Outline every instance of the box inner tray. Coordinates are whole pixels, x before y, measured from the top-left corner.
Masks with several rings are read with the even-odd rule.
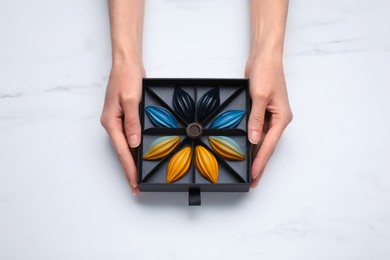
[[[248,81],[241,79],[143,79],[143,95],[140,107],[140,117],[142,129],[142,141],[137,156],[137,161],[139,186],[141,191],[187,191],[191,188],[198,188],[203,191],[248,191],[250,183],[250,147],[247,137],[247,123],[249,107],[248,86]],[[190,165],[183,177],[171,183],[167,183],[167,168],[173,156],[185,147],[189,147],[191,151]],[[218,181],[214,184],[202,174],[196,165],[196,146],[202,146],[216,159],[218,167]],[[177,136],[181,139],[170,153],[159,159],[147,160],[143,158],[148,150],[160,137]],[[222,140],[232,141],[244,155],[246,159],[238,160],[232,160],[225,157],[213,147],[209,140],[210,136]],[[188,100],[193,99],[193,121],[190,114],[176,108],[183,103],[179,103],[175,108],[173,100],[179,96],[175,94],[175,89],[184,95]],[[175,124],[168,127],[155,124],[161,119],[167,120],[163,115],[156,113],[154,120],[146,110],[151,107],[161,109],[174,118]],[[200,99],[206,100],[211,92],[218,95],[219,104],[205,114],[203,110],[198,111],[197,106],[201,104]],[[233,119],[220,117],[219,124],[212,125],[216,118],[226,111],[235,115],[232,111],[238,111],[237,114],[243,113],[239,120],[232,116]],[[189,131],[189,124],[196,124],[195,132]],[[201,129],[202,133],[196,132],[198,124]]]

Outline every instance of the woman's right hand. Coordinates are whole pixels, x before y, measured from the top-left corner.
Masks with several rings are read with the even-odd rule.
[[[103,111],[101,117],[101,123],[106,130],[111,140],[122,165],[126,173],[134,195],[139,193],[137,177],[137,171],[134,159],[131,153],[131,148],[135,148],[139,146],[141,138],[141,128],[139,118],[139,104],[141,100],[142,86],[142,78],[146,75],[142,64],[137,62],[127,64],[123,63],[119,64],[113,64],[110,75],[106,93]]]

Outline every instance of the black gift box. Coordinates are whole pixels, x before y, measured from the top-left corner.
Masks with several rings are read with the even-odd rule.
[[[200,192],[247,192],[250,187],[251,178],[250,174],[251,164],[250,144],[247,139],[247,122],[249,114],[250,101],[248,87],[248,80],[242,79],[143,79],[142,101],[140,105],[140,118],[142,130],[142,140],[137,153],[137,160],[139,188],[141,192],[189,192],[189,205],[200,205]],[[187,169],[185,174],[179,178],[173,174],[177,171],[183,173],[179,169]],[[169,176],[167,176],[168,164],[170,164]],[[167,180],[175,179],[170,184]],[[187,153],[181,152],[184,147]]]

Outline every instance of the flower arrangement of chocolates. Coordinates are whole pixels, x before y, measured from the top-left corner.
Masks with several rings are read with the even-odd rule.
[[[170,185],[174,185],[172,191],[185,191],[191,187],[209,187],[204,190],[215,191],[229,191],[228,185],[221,189],[210,186],[242,184],[239,191],[249,189],[248,156],[249,151],[246,136],[247,106],[248,108],[247,86],[246,81],[231,80],[231,84],[225,84],[229,87],[223,87],[218,80],[161,80],[144,80],[143,102],[141,109],[141,121],[143,129],[143,143],[138,155],[138,165],[140,169],[139,181],[141,190],[150,191],[170,191]]]

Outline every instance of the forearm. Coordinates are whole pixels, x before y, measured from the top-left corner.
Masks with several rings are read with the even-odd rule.
[[[272,54],[274,60],[281,60],[283,52],[284,39],[288,4],[288,0],[251,0],[250,4],[251,20],[251,56],[255,56],[263,53]]]
[[[111,32],[112,56],[113,64],[134,63],[138,63],[142,64],[142,36],[143,24],[144,4],[144,0],[109,0],[108,5],[109,3],[110,28]]]

